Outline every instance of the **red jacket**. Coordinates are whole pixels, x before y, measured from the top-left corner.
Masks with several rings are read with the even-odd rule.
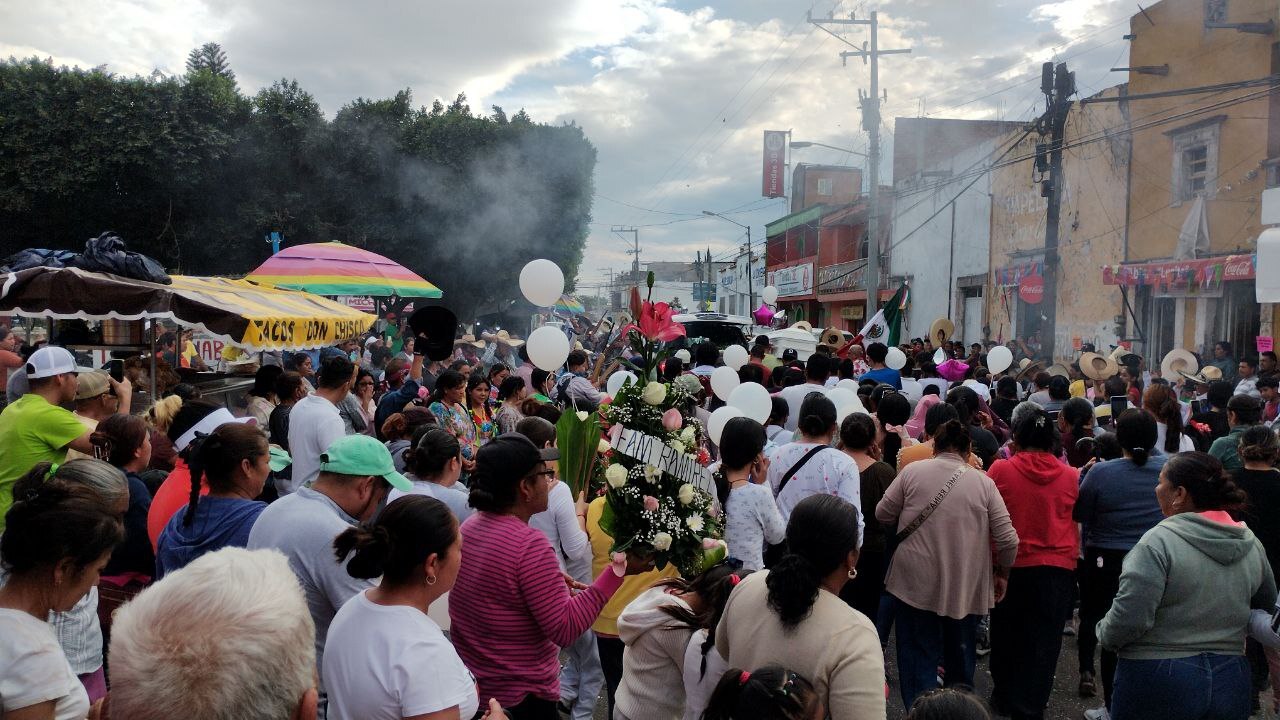
[[[1019,451],[1012,458],[995,461],[988,472],[1002,496],[1019,539],[1019,544],[1014,567],[1050,566],[1075,570],[1077,561],[1079,542],[1077,526],[1071,515],[1079,492],[1079,472],[1049,453]]]

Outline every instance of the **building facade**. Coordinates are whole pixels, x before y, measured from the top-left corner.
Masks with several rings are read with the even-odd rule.
[[[1128,109],[1132,124],[1132,161],[1127,205],[1124,209],[1127,230],[1118,262],[1101,270],[1108,294],[1131,303],[1124,330],[1151,361],[1175,347],[1208,353],[1216,341],[1229,340],[1238,354],[1256,354],[1256,337],[1273,335],[1274,307],[1255,303],[1253,259],[1261,226],[1259,216],[1261,193],[1268,183],[1277,184],[1276,170],[1280,152],[1280,96],[1249,82],[1280,72],[1277,26],[1280,5],[1273,0],[1163,0],[1132,17]],[[1187,89],[1226,85],[1223,90],[1183,94]]]

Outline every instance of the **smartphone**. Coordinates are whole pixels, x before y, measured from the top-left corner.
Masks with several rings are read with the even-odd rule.
[[[1120,396],[1110,396],[1110,405],[1113,422],[1117,421],[1121,413],[1128,409],[1129,403],[1127,396],[1122,395]]]
[[[1203,411],[1202,405],[1202,401],[1197,399],[1198,400],[1192,400],[1190,405],[1191,409],[1191,413],[1193,416],[1199,414]]]
[[[112,378],[118,382],[124,381],[124,374],[123,359],[113,359],[109,361],[108,366],[109,373]]]

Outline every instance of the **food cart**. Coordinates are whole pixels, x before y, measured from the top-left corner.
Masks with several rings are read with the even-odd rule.
[[[92,351],[118,358],[142,356],[150,363],[150,398],[156,398],[157,365],[153,349],[164,322],[190,328],[249,351],[295,351],[327,346],[342,340],[359,336],[373,324],[375,317],[314,294],[265,286],[252,281],[213,277],[171,276],[172,284],[166,285],[71,268],[38,267],[0,275],[0,313],[55,321],[82,320],[63,332],[62,343],[74,351]],[[198,386],[205,395],[216,397],[229,406],[235,406],[253,379],[217,372],[211,373],[183,373],[183,380]]]

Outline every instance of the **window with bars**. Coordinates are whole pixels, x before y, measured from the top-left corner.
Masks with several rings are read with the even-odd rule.
[[[1208,178],[1208,168],[1209,162],[1207,145],[1199,145],[1183,149],[1182,156],[1180,184],[1181,188],[1180,199],[1185,201],[1193,199],[1205,191]]]
[[[833,180],[830,178],[819,178],[817,181],[817,192],[819,196],[831,196],[833,192]]]

